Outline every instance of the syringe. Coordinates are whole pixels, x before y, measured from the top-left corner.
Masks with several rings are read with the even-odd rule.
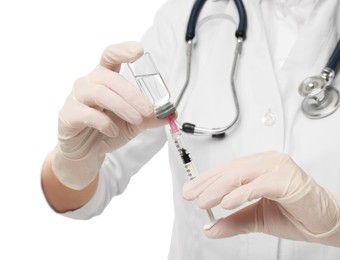
[[[171,115],[167,117],[170,128],[170,132],[175,145],[177,150],[178,151],[188,177],[191,180],[195,178],[198,174],[198,173],[195,167],[188,151],[187,147],[184,143],[183,137],[180,131],[175,122],[174,117]],[[213,226],[215,225],[217,221],[215,218],[213,213],[211,209],[206,209],[210,222],[209,224],[204,225],[204,230],[208,230]]]
[[[149,100],[155,106],[155,113],[157,118],[162,119],[167,118],[171,129],[171,134],[184,166],[187,174],[190,180],[194,179],[198,175],[195,167],[194,166],[186,145],[184,145],[183,139],[180,131],[176,124],[172,115],[176,110],[174,105],[170,100],[170,93],[165,83],[149,53],[146,53],[135,61],[128,63],[129,68],[135,78],[137,83],[141,90]],[[205,211],[207,211],[210,221],[210,223],[204,226],[204,229],[209,229],[217,222],[210,208]]]

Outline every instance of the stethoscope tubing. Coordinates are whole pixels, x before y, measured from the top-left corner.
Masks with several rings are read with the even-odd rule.
[[[178,120],[175,121],[178,128],[182,131],[192,134],[203,136],[212,136],[218,138],[224,137],[225,133],[233,127],[237,122],[240,116],[240,109],[236,89],[235,79],[236,71],[240,55],[241,55],[243,39],[239,38],[236,45],[234,55],[230,78],[230,82],[232,91],[235,108],[235,116],[231,123],[224,127],[217,128],[213,128],[199,127],[193,124],[189,123],[185,123],[181,124]],[[182,90],[182,92],[187,88],[190,77],[190,73],[187,77],[185,85]],[[180,95],[178,101],[177,99],[176,108],[178,104],[182,95]],[[191,59],[192,58],[188,57],[188,63],[191,64]]]
[[[326,67],[327,67],[333,70],[334,71],[336,71],[338,66],[339,66],[340,60],[340,39],[339,39],[335,48],[328,62],[327,63]]]
[[[239,57],[241,54],[242,44],[246,37],[247,25],[247,17],[245,8],[243,4],[242,0],[234,0],[238,12],[239,18],[239,22],[238,27],[235,33],[235,36],[237,40],[237,43],[235,48],[234,59],[231,72],[230,81],[231,86],[234,99],[235,109],[236,114],[234,118],[231,123],[226,126],[217,128],[213,128],[197,127],[196,125],[189,123],[185,123],[181,124],[177,119],[176,122],[177,126],[183,131],[189,133],[197,135],[210,135],[214,137],[224,137],[226,132],[235,125],[239,118],[240,113],[239,104],[236,91],[235,81],[235,77],[236,69]],[[193,44],[193,40],[195,36],[196,30],[196,26],[199,15],[203,7],[207,0],[197,0],[194,4],[189,19],[185,36],[185,39],[187,43],[187,51],[186,49],[187,60],[186,79],[181,91],[176,101],[175,105],[177,108],[188,86],[190,80],[191,72],[191,63]]]
[[[191,40],[195,37],[196,27],[197,21],[200,13],[206,1],[207,0],[197,0],[194,5],[191,12],[188,23],[185,38],[186,42],[190,41]]]

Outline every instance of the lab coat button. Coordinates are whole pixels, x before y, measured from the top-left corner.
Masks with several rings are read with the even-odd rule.
[[[269,111],[265,113],[262,119],[263,124],[266,126],[270,126],[274,125],[276,121],[276,117],[274,113],[270,110]]]

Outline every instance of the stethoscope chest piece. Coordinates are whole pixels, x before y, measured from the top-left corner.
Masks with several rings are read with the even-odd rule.
[[[335,112],[339,108],[340,104],[340,96],[339,91],[330,85],[333,79],[332,71],[325,71],[326,67],[321,75],[315,76],[310,77],[306,79],[301,83],[299,87],[299,94],[305,97],[302,103],[302,110],[304,114],[308,117],[312,119],[317,119],[326,117]]]

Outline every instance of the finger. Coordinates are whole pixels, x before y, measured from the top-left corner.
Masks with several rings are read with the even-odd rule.
[[[238,194],[240,198],[234,198],[239,200],[237,207],[246,201],[247,201],[259,198],[257,191],[261,188],[257,187],[259,181],[258,178],[261,178],[262,174],[253,169],[253,167],[248,168],[246,167],[239,167],[237,168],[230,168],[229,171],[222,175],[212,183],[199,195],[197,203],[202,208],[210,208],[215,206],[219,204],[230,207],[235,205],[230,203],[229,199],[227,204],[223,204],[221,203],[222,199],[225,203],[228,198],[231,192],[234,196],[237,196],[233,194]],[[256,188],[256,190],[250,190]],[[243,174],[246,172],[248,174]]]
[[[230,161],[218,168],[199,176],[192,181],[185,184],[183,198],[190,200],[194,199],[203,193],[207,189],[209,190],[202,197],[200,206],[207,208],[210,201],[215,204],[219,197],[223,195],[223,189],[228,193],[231,189],[230,185],[234,186],[234,188],[246,184],[260,176],[268,172],[271,167],[271,164],[267,162],[266,158],[273,157],[272,153],[260,153],[251,155]],[[224,181],[217,181],[222,175],[226,175]]]
[[[222,238],[234,236],[241,234],[259,232],[268,234],[287,239],[302,240],[306,240],[306,237],[299,231],[296,228],[282,213],[281,209],[278,204],[269,200],[263,199],[244,208],[243,208],[229,216],[217,222],[210,230],[206,230],[205,233],[209,238]]]
[[[256,161],[253,155],[245,157],[230,161],[223,165],[217,168],[203,174],[199,176],[190,182],[186,183],[184,187],[184,193],[183,195],[185,199],[194,199],[200,196],[200,205],[205,208],[209,206],[203,204],[210,203],[210,201],[216,203],[216,200],[221,199],[222,197],[233,189],[247,183],[262,173],[262,171],[256,170]],[[201,197],[200,195],[204,192],[205,194]],[[223,179],[220,179],[223,175]]]
[[[205,173],[196,177],[192,180],[186,182],[183,187],[182,192],[182,197],[186,200],[193,200],[197,198],[206,188],[217,180],[220,176],[224,174],[223,168],[219,169],[217,169],[213,171]]]
[[[157,118],[155,113],[152,113],[151,115],[144,118],[143,117],[143,122],[140,126],[141,129],[145,130],[151,128],[155,128],[167,125],[168,124],[168,120],[165,118],[166,119],[161,119]]]
[[[81,79],[76,81],[72,95],[74,100],[84,104],[84,105],[95,108],[106,109],[116,114],[126,121],[133,124],[139,124],[142,120],[142,115],[128,103],[118,95],[114,92],[109,89],[105,86],[97,84],[98,85],[93,85],[91,81],[86,81],[86,79]]]
[[[119,117],[125,121],[134,125],[140,124],[143,120],[143,116],[132,106],[121,97],[114,92],[104,86],[100,85],[97,85],[92,87],[93,95],[90,96],[93,97],[93,101],[96,105],[100,107],[108,110],[114,113]]]
[[[292,181],[294,181],[294,178],[288,177],[292,173],[286,170],[282,170],[280,167],[280,163],[285,160],[286,160],[286,156],[284,155],[268,153],[268,159],[276,158],[271,162],[266,161],[267,165],[268,166],[264,167],[260,165],[255,168],[254,175],[254,179],[246,184],[239,187],[228,194],[223,198],[221,202],[221,206],[226,209],[232,209],[236,208],[249,201],[263,197],[272,200],[280,199],[286,196],[287,191],[292,185]],[[263,172],[259,171],[262,167]],[[248,178],[251,175],[247,174]]]
[[[88,76],[91,82],[98,84],[107,86],[110,90],[114,92],[127,102],[145,117],[150,116],[154,110],[153,106],[150,102],[141,92],[138,88],[133,85],[126,79],[121,75],[102,67],[98,67]]]
[[[110,117],[103,112],[93,108],[89,107],[78,101],[71,96],[69,96],[65,103],[64,107],[59,113],[59,118],[62,122],[62,125],[66,127],[60,132],[64,132],[68,129],[73,132],[77,128],[81,129],[85,126],[90,127],[96,129],[106,135],[110,137],[114,137],[118,135],[119,130],[116,124],[112,121]]]
[[[249,183],[239,187],[228,194],[224,196],[220,204],[223,208],[228,209],[234,209],[238,207],[247,202],[264,197],[270,199],[277,190],[274,183],[272,181],[268,181],[268,176],[262,175],[257,178]]]
[[[205,231],[206,236],[210,238],[221,238],[235,236],[240,234],[244,234],[254,232],[262,232],[263,228],[262,213],[262,209],[259,203],[255,203],[248,206],[236,212],[225,218],[220,220],[210,229]]]
[[[142,56],[144,51],[142,45],[137,42],[131,42],[126,42],[109,46],[105,49],[101,57],[100,64],[102,66],[112,71],[119,72],[121,64],[133,61],[137,59],[141,56]]]
[[[194,199],[200,195],[203,191],[204,190],[213,183],[221,176],[226,173],[230,174],[234,171],[230,169],[238,169],[247,166],[247,164],[243,165],[242,161],[246,159],[242,158],[238,158],[240,159],[233,160],[226,163],[217,168],[214,169],[206,172],[198,176],[193,180],[189,182],[186,183],[183,188],[183,197],[186,199],[190,200]],[[234,175],[239,176],[238,174],[234,174]]]
[[[234,172],[237,178],[226,173],[219,176],[219,178],[215,178],[215,180],[201,192],[197,199],[198,206],[205,209],[213,207],[221,203],[221,200],[228,194],[239,187],[245,184],[247,181],[242,179],[240,172]]]

